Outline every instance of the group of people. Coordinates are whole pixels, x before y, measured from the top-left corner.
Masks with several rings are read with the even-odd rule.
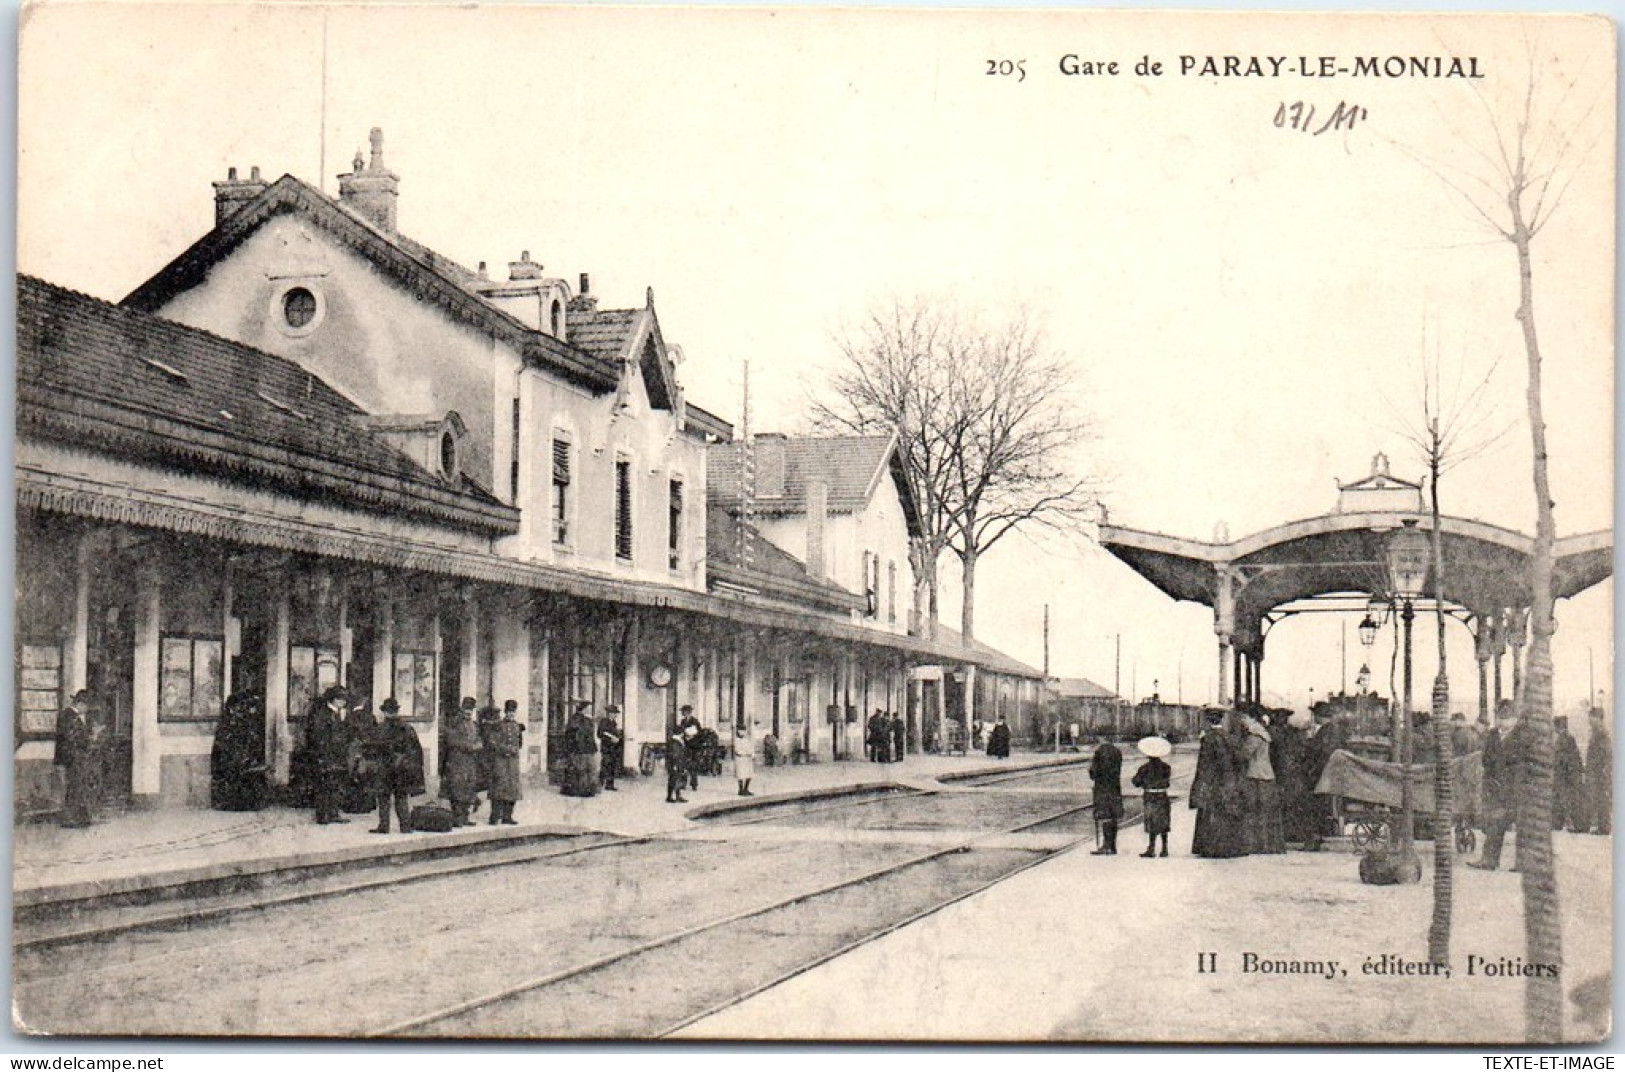
[[[1151,737],[1140,741],[1138,747],[1146,759],[1132,775],[1131,784],[1143,792],[1143,820],[1148,839],[1147,849],[1139,855],[1146,858],[1168,857],[1168,836],[1171,829],[1171,808],[1169,794],[1172,771],[1165,759],[1172,749],[1169,741],[1159,737]],[[1116,855],[1118,830],[1125,814],[1121,782],[1123,758],[1121,749],[1110,742],[1102,742],[1094,751],[1089,770],[1092,787],[1093,811],[1099,843],[1092,855]]]
[[[1192,854],[1213,859],[1285,852],[1289,843],[1313,850],[1330,833],[1333,816],[1330,799],[1314,792],[1331,754],[1347,745],[1346,725],[1331,719],[1318,722],[1302,711],[1281,720],[1267,712],[1209,711],[1199,744],[1197,765],[1188,805],[1197,812],[1192,848]]]
[[[903,761],[906,753],[906,721],[897,714],[877,708],[867,721],[865,735],[866,755],[871,761],[881,763]]]
[[[1534,728],[1509,701],[1499,708],[1497,725],[1482,738],[1482,806],[1479,818],[1485,835],[1480,857],[1468,866],[1483,870],[1498,869],[1506,835],[1530,820],[1527,811],[1535,766]],[[1554,717],[1551,829],[1605,835],[1611,831],[1612,791],[1612,748],[1606,717],[1600,708],[1592,708],[1588,714],[1589,737],[1583,758],[1565,716]]]
[[[480,794],[484,791],[490,804],[488,824],[516,825],[513,810],[523,796],[520,780],[520,764],[525,726],[517,719],[518,701],[507,700],[501,713],[491,706],[480,710],[474,697],[465,697],[458,708],[448,713],[441,725],[441,793],[451,804],[453,826],[473,826],[472,814],[480,805]]]

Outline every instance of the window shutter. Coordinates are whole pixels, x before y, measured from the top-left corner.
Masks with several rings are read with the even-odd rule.
[[[553,439],[553,480],[555,484],[566,485],[570,484],[570,445],[568,441],[557,439]]]

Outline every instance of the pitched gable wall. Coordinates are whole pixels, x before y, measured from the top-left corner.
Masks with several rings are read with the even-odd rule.
[[[521,534],[500,545],[505,553],[564,566],[704,591],[706,477],[704,443],[678,430],[673,412],[652,407],[637,364],[629,365],[624,408],[616,415],[618,393],[594,395],[532,370],[525,373],[521,433]],[[571,481],[568,493],[568,541],[562,546],[553,540],[552,442],[557,435],[571,443]],[[633,553],[630,563],[617,557],[615,542],[616,458],[630,460],[633,519]],[[682,545],[677,569],[671,569],[668,554],[670,480],[683,481]]]
[[[204,283],[169,300],[157,314],[298,361],[373,414],[442,413],[456,409],[469,429],[462,446],[462,471],[507,500],[509,454],[498,451],[498,421],[512,421],[509,411],[498,412],[497,398],[513,393],[512,373],[504,386],[497,383],[497,367],[517,368],[519,358],[504,344],[452,320],[379,274],[368,262],[303,219],[285,214],[269,221],[212,269]],[[292,286],[306,287],[317,297],[318,313],[308,330],[289,330],[282,317],[282,296]]]

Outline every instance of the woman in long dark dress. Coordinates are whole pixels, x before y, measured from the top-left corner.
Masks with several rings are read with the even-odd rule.
[[[1116,835],[1123,813],[1121,786],[1122,752],[1110,742],[1102,742],[1096,748],[1092,757],[1089,774],[1092,782],[1093,796],[1093,815],[1099,831],[1101,844],[1091,854],[1098,855],[1116,855]]]
[[[1010,731],[1004,716],[1000,716],[989,736],[986,752],[988,756],[996,758],[1008,758],[1010,753]]]
[[[218,722],[211,754],[211,807],[217,810],[240,811],[259,810],[265,806],[267,793],[265,775],[264,724],[253,696],[240,693],[229,696]]]
[[[1223,726],[1224,712],[1212,711],[1207,716],[1209,724],[1201,736],[1196,771],[1189,796],[1189,806],[1197,811],[1192,847],[1193,855],[1208,858],[1231,858],[1246,854],[1242,828],[1242,809],[1239,759]]]

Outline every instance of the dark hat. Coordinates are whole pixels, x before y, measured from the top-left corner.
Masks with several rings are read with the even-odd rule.
[[[611,703],[611,704],[606,705],[605,712],[608,714],[617,714],[621,713],[621,709],[619,705]]]
[[[679,711],[684,712],[692,713],[694,709],[692,705],[685,704],[680,706]]]
[[[1452,714],[1451,718],[1452,722],[1456,721],[1465,722],[1465,714],[1459,711]]]
[[[1554,727],[1561,728],[1567,728],[1570,720],[1565,716],[1555,716],[1553,720]]]
[[[586,699],[578,698],[570,702],[577,712],[591,706],[591,701]]]
[[[503,710],[506,712],[516,712],[518,709],[518,704],[516,700],[510,699],[504,702]]]
[[[473,697],[464,697],[460,704],[463,710],[474,710],[477,706],[477,700]]]
[[[1221,709],[1211,709],[1205,712],[1205,716],[1207,721],[1212,724],[1218,724],[1223,722],[1226,712]]]
[[[74,692],[71,697],[71,701],[76,703],[90,700],[92,695],[89,689],[79,689]]]
[[[323,703],[330,703],[334,701],[347,701],[347,696],[345,691],[342,687],[334,685],[330,687],[321,694],[320,701]]]
[[[392,714],[400,712],[400,706],[395,698],[392,696],[385,699],[380,706],[380,711],[386,714]]]

